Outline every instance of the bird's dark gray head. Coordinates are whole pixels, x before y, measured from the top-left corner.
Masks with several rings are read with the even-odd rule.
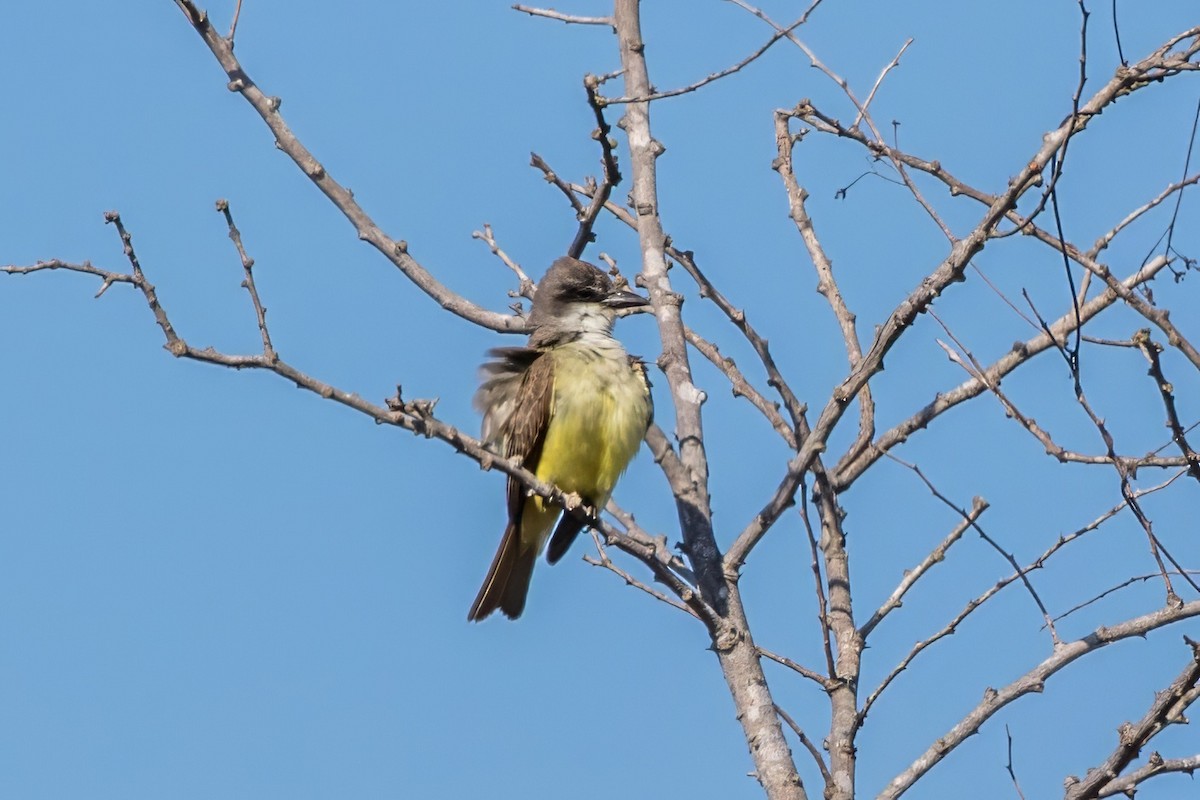
[[[563,257],[556,260],[539,283],[528,321],[537,339],[546,340],[588,332],[610,333],[617,309],[648,305],[647,299],[624,289],[617,289],[608,275],[596,266],[571,257]]]

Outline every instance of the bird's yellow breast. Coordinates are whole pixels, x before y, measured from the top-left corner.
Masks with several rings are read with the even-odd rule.
[[[630,364],[624,350],[619,347],[600,347],[581,341],[560,346],[554,350],[554,390],[550,418],[536,472],[540,479],[555,484],[564,491],[577,493],[591,504],[603,506],[620,476],[638,449],[647,427],[651,412],[649,390],[642,374]]]

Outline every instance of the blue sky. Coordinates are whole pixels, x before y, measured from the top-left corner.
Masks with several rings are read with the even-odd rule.
[[[140,296],[118,285],[96,301],[97,280],[63,272],[0,280],[0,642],[0,795],[7,797],[761,797],[722,678],[701,626],[580,561],[581,546],[555,568],[538,567],[526,616],[471,626],[464,617],[503,530],[503,482],[440,444],[383,427],[276,378],[172,359]],[[228,352],[257,352],[258,336],[238,260],[213,201],[227,197],[251,256],[278,352],[305,373],[378,402],[402,383],[407,397],[438,397],[441,418],[472,431],[475,370],[487,347],[516,343],[447,316],[366,245],[282,153],[172,3],[9,3],[0,14],[0,44],[9,68],[0,138],[0,263],[26,264],[50,257],[127,269],[105,210],[118,209],[181,337]],[[576,225],[560,194],[527,165],[532,150],[573,181],[599,168],[580,78],[618,66],[609,30],[532,19],[499,3],[244,3],[236,52],[300,137],[380,224],[451,288],[496,311],[510,304],[511,275],[470,233],[490,222],[502,246],[534,276],[566,249]],[[808,98],[846,121],[854,112],[797,49],[783,42],[738,75],[654,107],[664,225],[764,333],[800,396],[818,409],[845,372],[843,346],[791,221],[773,159],[772,110]],[[1078,6],[1072,1],[1001,4],[826,2],[801,36],[863,96],[908,36],[916,39],[871,106],[882,125],[898,119],[901,145],[992,191],[1002,187],[1068,111],[1077,76]],[[991,721],[909,796],[1008,798],[1004,725],[1013,730],[1016,767],[1027,796],[1050,796],[1109,752],[1114,733],[1183,667],[1192,622],[1098,653]],[[1120,499],[1111,469],[1058,466],[986,396],[899,449],[960,506],[980,494],[993,503],[982,524],[1025,562]],[[1013,587],[901,677],[872,713],[860,741],[862,796],[872,795],[983,696],[1050,654],[1030,597]],[[868,176],[840,200],[834,193],[872,166],[855,147],[813,136],[796,153],[813,216],[865,336],[944,255],[945,241],[900,186]],[[1066,234],[1086,244],[1180,175],[1200,83],[1188,76],[1118,103],[1073,144],[1062,193]],[[862,619],[957,521],[908,471],[884,461],[844,497]],[[718,539],[725,546],[771,494],[787,453],[711,368],[700,363]],[[770,35],[762,23],[728,3],[647,2],[643,26],[652,78],[661,89],[689,83],[746,56]],[[758,643],[812,664],[818,655],[806,543],[794,513],[752,555],[742,584]],[[907,650],[1009,571],[995,552],[971,536],[874,636],[863,676],[870,689]],[[1041,597],[1058,613],[1152,567],[1138,524],[1126,513],[1036,576]],[[1137,351],[1088,350],[1088,394],[1131,453],[1166,442],[1160,403]],[[897,422],[964,377],[935,344],[942,330],[923,317],[877,381],[881,426]],[[1060,360],[1048,353],[1004,385],[1054,435],[1089,453],[1099,448]],[[952,289],[935,309],[984,362],[1033,333],[977,280]],[[1013,298],[1025,289],[1048,317],[1067,309],[1060,259],[1016,237],[989,247],[977,262]],[[1120,3],[1122,47],[1133,60],[1197,20],[1193,2]],[[667,485],[643,451],[616,494],[648,530],[678,538]],[[1183,563],[1197,567],[1194,481],[1147,501],[1157,528]],[[1063,621],[1065,638],[1157,606],[1162,592],[1149,581]],[[689,320],[758,378],[751,351],[675,271]],[[809,683],[770,668],[776,700],[818,738],[827,705]],[[1098,86],[1117,65],[1108,4],[1092,4],[1089,78]],[[1167,223],[1154,216],[1106,254],[1116,274],[1131,273]],[[1185,332],[1199,332],[1194,278],[1154,288]],[[636,238],[606,219],[588,257],[607,252],[631,274],[639,261]],[[1166,361],[1186,423],[1200,417],[1200,381],[1181,358]],[[636,316],[617,328],[630,350],[654,359],[659,345],[651,320]],[[930,196],[960,233],[979,210],[930,186]],[[1184,196],[1177,248],[1197,255],[1195,196]],[[1165,755],[1193,755],[1200,740],[1187,728],[1156,739]],[[1095,332],[1125,339],[1144,322],[1117,308]],[[1147,798],[1189,797],[1189,779],[1171,776],[1143,789]],[[665,378],[657,379],[659,425],[672,431]],[[226,28],[234,2],[215,2],[207,10]],[[764,7],[782,22],[800,12],[781,1]],[[573,4],[578,13],[607,13],[605,3]],[[810,787],[817,775],[793,742]]]

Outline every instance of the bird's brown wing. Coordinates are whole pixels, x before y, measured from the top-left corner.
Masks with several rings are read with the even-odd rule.
[[[553,412],[554,382],[554,359],[548,354],[543,354],[531,363],[524,373],[514,406],[505,426],[506,456],[520,458],[525,469],[536,472],[550,418]],[[508,507],[510,520],[519,524],[527,493],[526,487],[517,479],[511,477],[508,482]]]
[[[481,382],[473,401],[475,408],[483,415],[482,438],[487,445],[503,455],[507,450],[506,436],[508,420],[514,410],[522,380],[530,365],[541,356],[542,351],[530,347],[516,346],[490,349],[487,353],[493,360],[484,363],[480,369]]]

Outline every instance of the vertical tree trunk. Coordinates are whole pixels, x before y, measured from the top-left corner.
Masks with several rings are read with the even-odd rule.
[[[713,535],[707,486],[708,474],[700,410],[703,395],[693,385],[680,313],[681,297],[671,289],[665,262],[665,238],[657,207],[656,159],[665,149],[651,135],[648,103],[629,103],[621,124],[629,139],[633,178],[632,199],[637,219],[643,274],[655,308],[664,352],[660,364],[666,373],[674,402],[681,461],[690,471],[694,480],[688,496],[676,497],[686,552],[696,572],[704,600],[725,613],[713,633],[713,643],[753,759],[758,779],[770,800],[807,800],[806,794],[787,743],[750,633],[735,583],[724,576],[721,557]],[[647,97],[652,91],[644,56],[638,0],[615,0],[614,13],[624,74],[626,96]]]

